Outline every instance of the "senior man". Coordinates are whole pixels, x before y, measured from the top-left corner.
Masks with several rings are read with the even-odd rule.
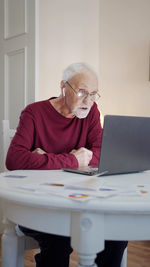
[[[97,75],[91,66],[85,63],[73,63],[66,68],[63,74],[62,80],[60,84],[61,93],[59,97],[53,97],[47,100],[34,103],[27,106],[21,114],[17,131],[10,145],[6,160],[6,165],[9,170],[24,169],[53,169],[68,168],[91,165],[99,165],[101,143],[102,133],[102,129],[100,123],[100,115],[95,101],[99,98],[98,85],[98,79]],[[70,238],[39,232],[19,226],[26,235],[31,236],[39,242],[41,252],[35,256],[36,264],[37,267],[69,267],[69,256],[72,251],[70,244]],[[125,247],[127,246],[127,242],[105,241],[105,250],[97,255],[96,262],[98,266],[105,267],[119,267]]]

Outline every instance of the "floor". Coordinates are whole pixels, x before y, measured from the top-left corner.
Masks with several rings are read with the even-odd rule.
[[[142,242],[129,242],[128,248],[128,252],[127,267],[150,267],[150,241],[144,241]],[[25,253],[25,267],[35,267],[34,259],[34,255],[37,251],[38,250],[33,250]],[[70,265],[70,267],[76,267],[77,263],[78,260],[77,255],[74,251],[71,256]],[[0,257],[0,267],[2,266],[1,263],[1,254]]]
[[[150,241],[141,242],[129,242],[128,251],[127,267],[150,267]]]

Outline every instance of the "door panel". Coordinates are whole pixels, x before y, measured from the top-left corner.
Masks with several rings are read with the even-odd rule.
[[[28,104],[35,101],[35,95],[37,95],[36,81],[37,75],[36,77],[37,64],[35,68],[35,62],[37,58],[36,42],[37,26],[36,22],[38,17],[37,10],[38,0],[0,0],[0,151],[2,151],[2,127],[1,123],[2,119],[8,119],[10,122],[10,127],[15,129],[18,124],[20,113],[23,108]],[[3,157],[1,152],[0,154],[0,171],[2,170],[3,162]]]
[[[26,76],[25,63],[26,49],[24,48],[8,53],[5,56],[5,62],[4,60],[5,68],[5,84],[4,97],[5,101],[4,106],[5,106],[4,113],[6,118],[9,118],[10,122],[10,128],[15,129],[17,124],[18,124],[18,120],[19,114],[22,108],[25,106],[26,102],[26,83],[25,85]]]

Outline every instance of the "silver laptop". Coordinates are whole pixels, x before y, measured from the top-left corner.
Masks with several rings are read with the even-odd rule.
[[[87,175],[92,175],[99,174],[99,176],[104,175],[121,174],[128,173],[139,172],[150,169],[150,117],[142,117],[126,116],[122,116],[106,115],[104,118],[104,126],[102,139],[102,143],[100,157],[99,167],[89,166],[75,169],[71,169],[63,168],[64,171],[74,172]]]

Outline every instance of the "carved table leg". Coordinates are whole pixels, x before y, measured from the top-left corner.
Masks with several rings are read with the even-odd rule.
[[[2,267],[17,267],[18,251],[18,236],[16,235],[15,226],[14,224],[6,222],[8,223],[5,225],[5,229],[3,234],[2,237]]]
[[[76,211],[72,212],[71,221],[71,244],[74,250],[76,250],[78,254],[79,258],[79,262],[78,267],[94,267],[98,266],[95,263],[96,254],[104,249],[104,219],[103,215],[95,214],[96,213],[82,212],[74,212]]]
[[[80,261],[80,263],[76,266],[79,267],[86,267],[84,266],[89,267],[97,267],[97,265],[93,262],[95,262],[96,254],[90,255],[83,255],[79,253],[78,254]]]

